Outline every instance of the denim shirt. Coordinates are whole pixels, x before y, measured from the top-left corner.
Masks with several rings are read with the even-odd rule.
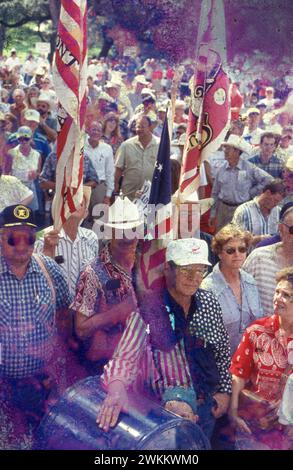
[[[240,274],[242,297],[242,306],[239,305],[232,290],[220,270],[219,263],[213,268],[213,271],[202,281],[201,288],[211,291],[215,295],[221,306],[223,314],[223,319],[229,335],[232,355],[241,341],[243,330],[254,320],[263,316],[263,312],[255,280],[250,274],[241,269],[240,270]]]

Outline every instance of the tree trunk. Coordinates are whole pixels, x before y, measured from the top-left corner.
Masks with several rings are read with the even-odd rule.
[[[112,38],[105,36],[103,38],[103,43],[101,51],[99,55],[99,58],[103,57],[107,57],[110,50],[114,42]]]
[[[49,7],[51,15],[52,23],[52,27],[53,31],[51,36],[50,39],[51,48],[50,52],[49,57],[48,57],[51,64],[52,64],[53,58],[55,51],[56,44],[57,30],[60,12],[61,2],[61,0],[49,0]]]
[[[51,15],[53,26],[54,29],[57,29],[60,11],[61,4],[61,0],[49,0],[49,7]]]
[[[4,54],[3,53],[4,48],[5,44],[6,36],[6,27],[2,25],[0,25],[0,55]]]

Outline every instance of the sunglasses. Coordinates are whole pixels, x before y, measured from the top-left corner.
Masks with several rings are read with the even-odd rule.
[[[26,245],[31,246],[35,244],[36,238],[35,234],[20,235],[14,234],[10,234],[7,238],[7,244],[11,246],[17,246],[21,244],[21,242],[24,242]]]
[[[241,247],[235,247],[237,248],[232,247],[224,249],[223,251],[229,255],[235,254],[237,250],[240,253],[247,253],[247,249],[246,245],[245,247],[243,246],[239,246]]]
[[[285,223],[283,222],[281,223],[284,225],[288,228],[289,234],[293,235],[293,225],[289,226]]]
[[[29,137],[19,137],[18,140],[20,142],[27,142],[31,140]]]

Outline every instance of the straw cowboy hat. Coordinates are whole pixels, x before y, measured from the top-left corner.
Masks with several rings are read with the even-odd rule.
[[[231,134],[228,139],[227,141],[222,142],[221,146],[229,146],[237,149],[241,151],[242,152],[247,152],[247,144],[245,140],[241,137],[237,135]]]

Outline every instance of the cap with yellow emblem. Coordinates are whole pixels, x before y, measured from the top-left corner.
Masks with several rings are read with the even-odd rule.
[[[0,214],[0,227],[1,227],[28,226],[33,228],[37,227],[34,216],[33,211],[28,207],[24,205],[18,204],[19,205],[14,205],[6,207]]]

